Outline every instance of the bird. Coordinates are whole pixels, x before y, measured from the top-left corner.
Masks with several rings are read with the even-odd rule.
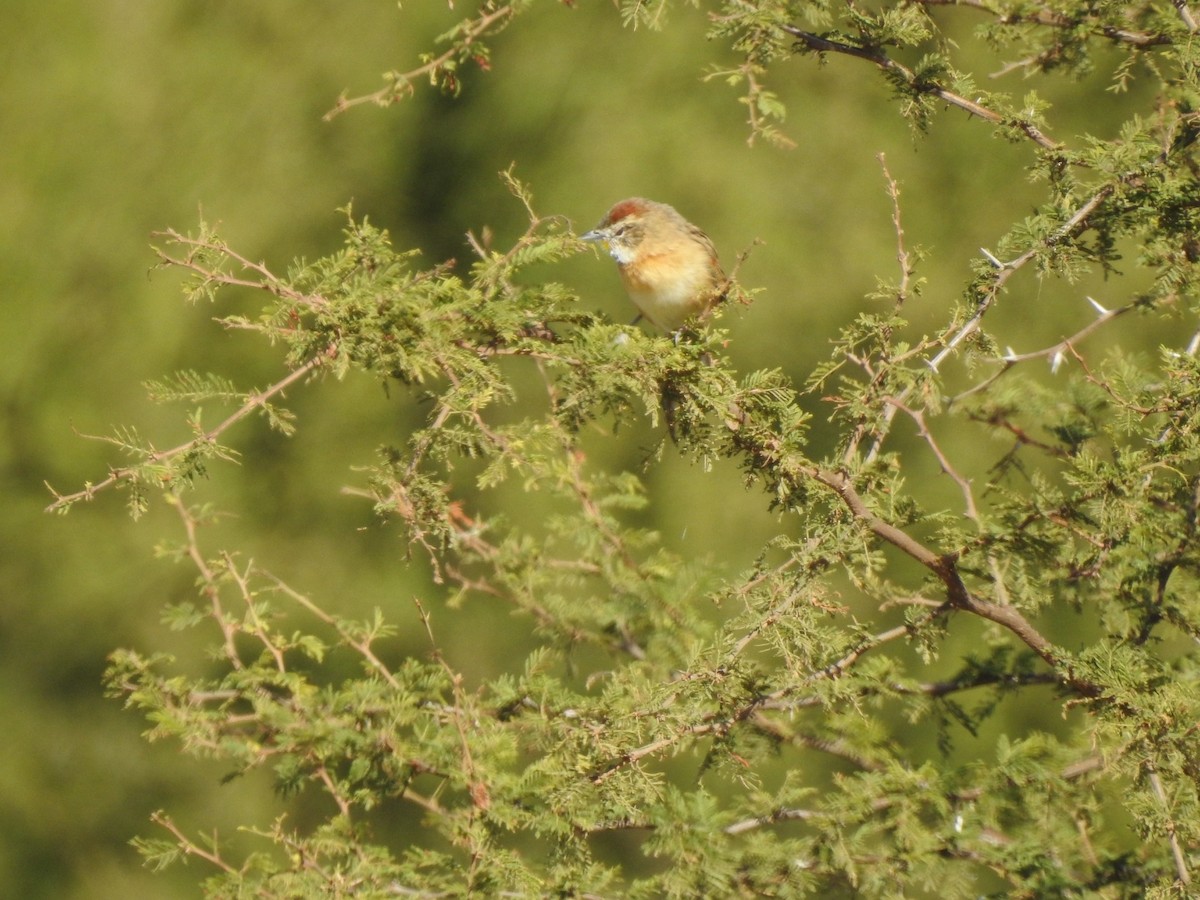
[[[715,247],[708,236],[670,205],[634,196],[616,203],[594,229],[580,236],[583,241],[605,243],[617,266],[623,286],[642,317],[666,333],[676,333],[690,317],[706,314],[728,291],[729,281],[720,265]]]

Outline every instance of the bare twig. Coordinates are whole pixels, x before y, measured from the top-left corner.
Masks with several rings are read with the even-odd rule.
[[[906,248],[904,231],[901,219],[901,210],[899,201],[900,193],[898,184],[888,169],[885,155],[879,152],[877,159],[883,172],[892,206],[892,221],[897,243],[896,259],[899,265],[900,275],[896,294],[895,311],[899,312],[908,297],[913,269],[911,258]]]
[[[600,784],[625,767],[668,747],[672,746],[687,737],[699,736],[727,730],[731,722],[724,720],[698,723],[623,753],[616,759],[591,776],[592,783]]]
[[[344,797],[324,764],[318,764],[315,768],[315,774],[325,787],[327,792],[337,805],[339,812],[345,819],[350,820],[352,810],[350,802]]]
[[[466,713],[465,694],[462,687],[463,676],[452,668],[442,654],[433,632],[430,616],[418,597],[412,599],[430,642],[432,656],[449,678],[455,699],[452,717],[459,738],[462,768],[472,803],[472,816],[489,807],[491,800],[486,783],[479,777],[471,749],[467,728],[463,721]],[[472,850],[472,866],[477,863],[477,849]]]
[[[801,820],[805,821],[822,816],[822,814],[812,810],[797,808],[780,808],[768,814],[747,819],[731,824],[724,829],[724,833],[731,836],[740,834],[751,830],[785,821]]]
[[[251,589],[249,583],[250,566],[245,574],[239,572],[234,560],[228,552],[224,552],[222,556],[226,569],[238,587],[247,609],[248,616],[253,624],[254,634],[264,645],[271,655],[275,662],[277,670],[281,673],[285,673],[287,669],[283,652],[275,644],[268,633],[265,623],[261,620],[255,608]]]

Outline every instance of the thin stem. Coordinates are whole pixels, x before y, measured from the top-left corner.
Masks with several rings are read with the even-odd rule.
[[[180,848],[185,854],[205,860],[228,874],[234,874],[237,870],[222,859],[218,852],[210,852],[200,847],[186,836],[170,818],[159,811],[151,815],[151,821],[168,831],[176,840]],[[216,841],[214,835],[214,846]]]
[[[883,70],[899,76],[916,92],[935,96],[947,103],[994,124],[1011,124],[1042,148],[1053,151],[1061,149],[1061,145],[1049,138],[1030,122],[1021,120],[1009,121],[1002,115],[978,103],[951,91],[934,82],[920,79],[912,70],[883,53],[823,37],[790,25],[782,25],[782,30],[796,39],[809,49],[819,52],[833,52],[869,61]]]
[[[181,498],[172,495],[170,501],[180,515],[186,533],[186,552],[200,574],[204,584],[202,592],[209,602],[212,616],[222,633],[224,653],[230,664],[236,670],[242,670],[244,665],[237,650],[235,640],[238,629],[237,625],[230,621],[221,602],[218,575],[208,564],[199,548],[197,533],[197,521]]]
[[[442,54],[405,73],[394,73],[391,77],[392,83],[372,93],[352,98],[343,95],[339,97],[334,107],[324,114],[323,121],[329,121],[352,107],[369,103],[386,106],[407,95],[412,93],[411,81],[436,73],[449,61],[514,13],[513,4],[505,4],[492,12],[483,14],[472,24],[464,27],[461,38]]]
[[[1148,779],[1154,794],[1168,817],[1167,830],[1178,881],[1184,885],[1190,884],[1190,875],[1185,854],[1178,838],[1174,821],[1170,817],[1170,810],[1167,797],[1158,773],[1153,768],[1148,771]]]
[[[194,438],[169,449],[148,453],[142,465],[166,462],[194,450],[203,445],[215,443],[219,437],[243,419],[322,365],[324,360],[320,357],[314,357],[301,365],[287,376],[263,391],[250,395],[241,407],[217,425]],[[141,470],[141,466],[127,466],[111,470],[108,477],[79,491],[64,495],[51,490],[56,500],[46,507],[47,512],[61,510],[79,501],[93,499],[97,493],[125,481],[135,479]]]

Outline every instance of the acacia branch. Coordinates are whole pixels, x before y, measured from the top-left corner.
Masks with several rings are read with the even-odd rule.
[[[317,295],[309,295],[297,290],[267,268],[264,263],[253,261],[235,251],[223,242],[190,237],[172,229],[154,233],[154,237],[164,237],[185,249],[187,253],[182,257],[175,257],[156,247],[155,252],[162,264],[181,268],[199,275],[206,282],[222,286],[243,287],[265,291],[270,294],[316,310],[324,309],[329,304],[326,299]],[[234,276],[198,261],[197,254],[214,253],[233,261],[244,271],[257,276],[258,280]]]
[[[291,587],[279,578],[269,572],[263,571],[259,573],[272,582],[276,590],[290,598],[304,608],[321,621],[335,630],[342,641],[364,658],[372,670],[394,688],[400,688],[400,683],[396,677],[372,650],[370,636],[358,640],[342,622],[322,609],[306,596]]]
[[[197,520],[180,497],[172,496],[169,501],[174,505],[182,520],[186,536],[186,552],[200,574],[203,584],[202,592],[209,602],[212,617],[221,631],[225,656],[234,670],[242,670],[244,665],[236,648],[235,640],[238,629],[237,625],[230,620],[224,609],[221,601],[218,574],[208,564],[199,547],[197,532]]]
[[[514,12],[513,4],[505,4],[488,13],[481,14],[474,22],[466,21],[457,28],[458,38],[444,53],[405,73],[391,73],[389,77],[391,83],[377,91],[349,99],[344,93],[339,97],[334,107],[324,114],[323,121],[329,121],[352,107],[369,103],[385,107],[413,93],[411,81],[426,76],[433,76],[457,55],[461,54],[473,43],[493,30],[493,25],[497,30]]]
[[[1192,13],[1186,0],[1173,0],[1173,4],[1178,12],[1181,19],[1190,32],[1195,33],[1199,27],[1197,21]]]
[[[167,830],[176,840],[178,846],[183,853],[203,859],[228,874],[234,874],[238,871],[229,864],[215,851],[210,852],[202,848],[186,836],[170,818],[160,811],[152,814],[150,818],[152,822]],[[216,844],[215,833],[213,843]]]
[[[986,389],[1019,363],[1037,359],[1049,359],[1054,360],[1062,357],[1074,345],[1080,342],[1102,326],[1122,315],[1145,304],[1144,300],[1139,299],[1111,310],[1105,309],[1094,319],[1074,334],[1050,346],[1039,350],[1022,353],[1007,352],[1001,359],[1002,367],[986,379],[949,399],[947,405],[952,405],[976,393]]]
[[[781,25],[781,29],[799,41],[805,48],[819,53],[832,52],[869,61],[884,71],[900,77],[913,92],[934,96],[955,107],[997,125],[1009,124],[1015,127],[1042,148],[1054,151],[1060,150],[1062,145],[1049,138],[1030,122],[1023,120],[1010,120],[1000,114],[978,103],[951,91],[935,82],[922,79],[912,70],[877,50],[856,46],[818,35],[790,25]]]
[[[1036,258],[1040,252],[1074,236],[1086,226],[1091,216],[1116,191],[1116,183],[1110,183],[1099,189],[1076,210],[1074,214],[1049,235],[1010,262],[1001,262],[985,250],[984,254],[995,267],[995,272],[986,287],[982,288],[973,314],[962,324],[950,328],[937,340],[929,343],[922,342],[907,353],[896,358],[895,362],[902,362],[939,344],[942,348],[925,362],[928,368],[935,373],[939,372],[941,365],[970,337],[980,328],[984,317],[994,304],[1001,291],[1014,274]],[[872,462],[881,450],[897,410],[896,403],[905,404],[915,389],[915,384],[902,389],[890,402],[884,404],[881,422],[872,445],[865,458],[867,462]]]
[[[923,6],[947,6],[971,8],[993,15],[1002,25],[1018,25],[1026,23],[1060,29],[1077,28],[1081,23],[1051,9],[1041,9],[1023,13],[1001,12],[984,0],[917,0]],[[1171,44],[1171,39],[1167,35],[1132,30],[1108,25],[1098,25],[1094,32],[1119,43],[1126,43],[1138,47],[1147,47]],[[1173,0],[1177,8],[1183,6],[1181,17],[1186,10],[1186,5],[1180,0]],[[1190,30],[1195,30],[1194,23],[1189,26]]]
[[[1168,817],[1167,828],[1172,856],[1176,869],[1177,879],[1181,885],[1189,885],[1191,880],[1186,856],[1179,841],[1174,820],[1170,816],[1170,810],[1168,800],[1159,775],[1152,767],[1148,772],[1148,779],[1155,797],[1163,808],[1164,812]]]
[[[123,482],[136,479],[144,465],[167,462],[193,451],[206,444],[214,444],[221,435],[273,398],[318,368],[323,362],[322,357],[313,357],[294,370],[287,376],[263,391],[250,395],[241,407],[217,425],[194,438],[169,449],[148,453],[140,465],[127,466],[111,469],[108,477],[79,491],[64,495],[50,489],[56,499],[45,508],[46,512],[60,511],[81,500],[90,500],[101,491]]]
[[[889,403],[910,417],[916,426],[920,437],[924,440],[936,458],[943,473],[949,476],[958,486],[964,498],[965,516],[980,526],[980,515],[970,480],[957,471],[937,442],[929,429],[924,413],[920,410],[910,408],[896,400],[889,399]]]
[[[1058,673],[1062,681],[1084,696],[1097,697],[1102,691],[1097,684],[1077,676],[1064,663],[1053,646],[1016,608],[997,604],[972,595],[963,581],[957,565],[957,556],[953,554],[939,555],[901,529],[884,520],[874,513],[856,491],[846,475],[817,468],[809,472],[810,477],[834,491],[853,514],[875,535],[896,547],[934,573],[946,588],[948,604],[958,609],[969,612],[1000,625],[1013,633]]]

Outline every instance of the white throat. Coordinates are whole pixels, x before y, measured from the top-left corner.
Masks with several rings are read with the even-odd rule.
[[[633,249],[615,244],[616,243],[609,243],[609,252],[612,258],[622,265],[626,265],[633,261],[635,257],[635,253]]]

